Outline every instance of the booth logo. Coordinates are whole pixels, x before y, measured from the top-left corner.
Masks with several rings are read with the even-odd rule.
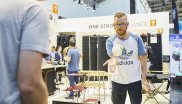
[[[58,14],[58,5],[57,4],[53,4],[52,7],[52,11],[54,14]]]
[[[157,22],[156,24],[156,20],[150,20],[150,26],[156,26]]]

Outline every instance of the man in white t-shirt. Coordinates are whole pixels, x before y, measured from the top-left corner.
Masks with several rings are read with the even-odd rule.
[[[42,72],[41,67],[42,57],[49,54],[48,44],[48,29],[49,31],[48,24],[48,14],[46,9],[38,2],[34,0],[0,0],[0,14],[1,12],[0,19],[0,104],[48,104],[48,94],[47,89],[42,77]]]
[[[130,100],[131,104],[141,104],[142,98],[142,85],[141,80],[150,90],[150,88],[146,79],[147,64],[146,57],[146,51],[144,47],[144,45],[140,36],[133,33],[127,32],[128,23],[126,14],[121,12],[115,14],[114,19],[114,23],[113,23],[116,34],[109,37],[106,42],[106,49],[110,59],[105,62],[104,65],[108,63],[108,66],[109,70],[113,72],[113,74],[111,78],[112,82],[112,98],[113,104],[125,104],[126,94],[128,91],[130,98]],[[120,45],[123,47],[121,56],[114,56],[112,52],[112,48],[116,45]]]

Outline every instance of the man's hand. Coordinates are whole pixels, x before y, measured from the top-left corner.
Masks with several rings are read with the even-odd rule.
[[[114,72],[118,65],[117,63],[117,59],[116,58],[112,58],[108,60],[102,65],[104,66],[108,64],[108,69],[111,71],[109,72]]]
[[[142,81],[144,89],[149,93],[152,91],[150,87],[150,85],[146,79],[143,79]]]

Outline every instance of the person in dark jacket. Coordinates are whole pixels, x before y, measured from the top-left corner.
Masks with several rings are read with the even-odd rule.
[[[62,52],[62,47],[61,46],[57,46],[56,49],[55,57],[55,61],[59,62],[57,63],[60,64],[64,64],[64,62]]]

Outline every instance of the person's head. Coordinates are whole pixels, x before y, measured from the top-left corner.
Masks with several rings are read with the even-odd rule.
[[[76,41],[75,37],[71,37],[69,41],[69,45],[73,47],[76,45]]]
[[[115,14],[114,17],[114,21],[113,25],[115,30],[117,34],[118,35],[122,37],[123,35],[124,37],[127,31],[128,25],[130,23],[128,23],[126,14],[122,12],[119,12]]]
[[[57,46],[56,49],[56,51],[61,53],[62,49],[62,47],[61,46]]]
[[[55,51],[55,46],[52,46],[51,49],[52,52]]]

